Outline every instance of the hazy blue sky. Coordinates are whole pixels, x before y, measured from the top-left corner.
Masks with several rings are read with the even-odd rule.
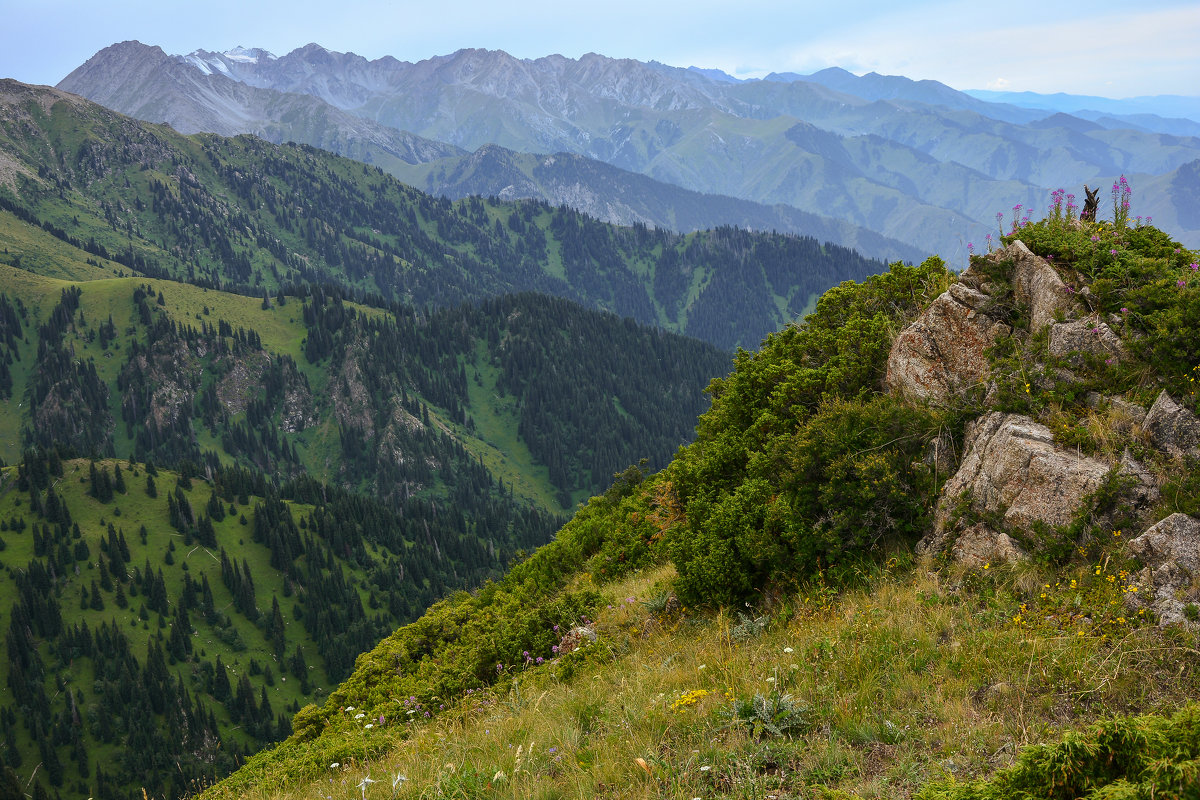
[[[468,47],[498,48],[527,59],[558,52],[571,58],[590,52],[684,66],[716,67],[740,77],[760,77],[771,71],[811,72],[829,66],[939,80],[959,89],[990,88],[1122,97],[1151,94],[1200,94],[1200,4],[1194,0],[1085,0],[1081,2],[1012,0],[997,3],[876,0],[835,0],[818,4],[793,0],[737,1],[575,0],[420,0],[266,0],[208,0],[199,3],[168,0],[0,0],[0,77],[53,85],[102,47],[128,38],[160,46],[169,53],[261,46],[279,55],[310,42],[372,58],[390,55],[410,62]]]

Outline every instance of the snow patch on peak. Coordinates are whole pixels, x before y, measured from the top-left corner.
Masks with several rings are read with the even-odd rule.
[[[213,71],[211,67],[207,61],[195,53],[184,56],[184,61],[197,69],[204,75],[211,75]]]
[[[231,61],[246,63],[257,63],[260,61],[269,61],[277,59],[272,53],[260,48],[245,48],[240,45],[230,50],[226,51],[222,54]]]

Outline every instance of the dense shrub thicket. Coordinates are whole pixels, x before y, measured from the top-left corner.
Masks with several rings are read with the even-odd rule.
[[[845,283],[827,292],[805,322],[769,336],[757,354],[739,352],[733,374],[710,385],[713,408],[700,418],[696,442],[682,450],[665,474],[680,516],[665,539],[679,574],[678,590],[685,603],[715,604],[739,602],[772,585],[812,571],[890,538],[913,539],[921,532],[928,512],[932,478],[918,458],[942,420],[928,409],[907,406],[879,393],[891,342],[896,332],[947,287],[950,276],[942,260],[933,258],[916,267],[898,265],[862,284]]]

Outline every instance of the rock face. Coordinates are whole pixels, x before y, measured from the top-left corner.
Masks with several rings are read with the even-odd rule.
[[[1164,390],[1158,397],[1146,416],[1142,426],[1155,446],[1173,455],[1200,455],[1200,422],[1195,415],[1178,405]]]
[[[1125,348],[1121,340],[1107,324],[1096,319],[1085,319],[1070,322],[1054,323],[1050,328],[1048,351],[1050,355],[1065,359],[1075,367],[1084,366],[1084,358],[1079,354],[1088,354],[1105,359],[1118,359],[1124,356]]]
[[[896,337],[889,355],[885,384],[888,390],[908,398],[944,403],[972,388],[988,383],[988,365],[984,352],[998,337],[1012,334],[1011,327],[988,312],[991,287],[982,273],[971,267],[909,326]],[[1064,356],[1079,350],[1109,356],[1109,351],[1120,353],[1120,341],[1104,322],[1076,323],[1055,323],[1059,317],[1069,317],[1077,301],[1050,264],[1031,252],[1022,242],[1018,241],[987,257],[994,263],[1012,262],[1010,277],[1015,302],[1029,307],[1034,333],[1047,325],[1064,326],[1056,335]]]
[[[1126,605],[1132,609],[1149,609],[1157,616],[1160,626],[1182,623],[1195,627],[1195,622],[1187,619],[1185,611],[1188,604],[1200,600],[1200,592],[1194,586],[1195,579],[1200,576],[1200,520],[1181,513],[1175,513],[1159,522],[1128,543],[1127,550],[1145,566],[1136,575],[1133,582],[1139,591],[1126,593]]]
[[[1075,304],[1074,298],[1055,270],[1043,259],[1031,252],[1024,243],[1018,240],[989,257],[996,262],[1013,261],[1011,281],[1017,302],[1025,304],[1031,309],[1031,329],[1034,333],[1055,322],[1058,315],[1068,316]]]
[[[942,294],[911,324],[897,336],[890,351],[885,382],[888,389],[909,398],[944,402],[987,380],[988,366],[984,351],[993,344],[997,336],[1010,334],[1012,328],[980,311],[988,300],[988,295],[959,282]]]
[[[1006,523],[1027,528],[1037,521],[1054,528],[1068,524],[1086,496],[1098,489],[1111,467],[1105,463],[1058,448],[1049,429],[1022,415],[990,412],[970,425],[966,437],[966,451],[960,469],[946,484],[936,513],[934,530],[918,543],[918,552],[939,552],[953,532],[949,528],[950,516],[961,494],[969,492],[971,508],[978,513],[1001,515]]]

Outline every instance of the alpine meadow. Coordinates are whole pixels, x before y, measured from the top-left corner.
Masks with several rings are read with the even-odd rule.
[[[0,626],[7,656],[0,702],[0,800],[354,800],[668,798],[971,800],[1200,800],[1200,251],[1200,129],[1185,98],[1142,98],[1063,110],[1072,97],[968,94],[931,81],[831,70],[754,79],[604,56],[521,58],[473,49],[412,64],[305,46],[281,57],[247,48],[176,56],[130,40],[104,48],[53,88],[0,78]]]

